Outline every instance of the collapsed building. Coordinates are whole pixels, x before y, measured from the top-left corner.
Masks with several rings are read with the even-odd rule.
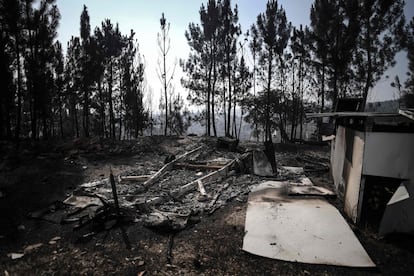
[[[369,227],[381,235],[395,232],[414,233],[414,113],[412,109],[400,109],[398,113],[352,112],[347,111],[327,113],[307,114],[307,118],[316,119],[324,118],[332,125],[332,133],[323,133],[322,139],[331,143],[331,173],[336,190],[343,202],[343,209],[346,215],[356,224]]]

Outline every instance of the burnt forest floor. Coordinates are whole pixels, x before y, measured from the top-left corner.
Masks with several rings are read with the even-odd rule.
[[[222,181],[228,184],[220,189],[229,188],[228,196],[219,207],[210,212],[197,211],[191,221],[182,231],[159,231],[149,229],[138,219],[88,235],[89,228],[75,231],[72,223],[63,224],[60,219],[63,200],[70,196],[81,184],[108,178],[110,167],[116,177],[127,172],[150,174],[161,168],[169,155],[179,155],[199,145],[205,145],[210,157],[220,157],[221,151],[215,151],[215,139],[195,137],[144,137],[134,141],[113,142],[99,139],[81,139],[65,142],[37,142],[23,141],[17,153],[13,145],[4,142],[0,144],[0,275],[103,275],[107,274],[124,275],[157,275],[379,275],[414,275],[414,253],[413,238],[399,236],[393,239],[380,239],[369,230],[351,226],[377,267],[376,269],[364,269],[285,262],[256,256],[243,251],[244,224],[249,187],[266,179],[248,174],[236,174]],[[314,184],[333,189],[328,170],[324,169],[329,165],[329,147],[313,145],[276,145],[276,157],[278,166],[305,166],[305,172]],[[166,175],[170,182],[178,178],[184,184],[194,179],[195,172],[177,172]],[[220,182],[206,185],[207,192],[217,190]],[[260,147],[255,142],[241,143],[244,148]],[[329,199],[340,211],[342,204],[339,199]],[[47,216],[32,216],[37,211],[47,209]],[[222,157],[233,159],[236,155],[226,151]],[[25,254],[13,260],[11,253]],[[243,192],[237,192],[238,187],[243,187]]]

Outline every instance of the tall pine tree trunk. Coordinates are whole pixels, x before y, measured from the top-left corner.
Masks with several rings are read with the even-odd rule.
[[[296,128],[295,124],[296,118],[296,111],[295,113],[296,106],[295,87],[295,74],[294,61],[293,59],[292,66],[292,104],[291,127],[291,131],[290,136],[292,141],[294,138],[294,129]]]
[[[74,110],[75,111],[74,114],[75,129],[76,131],[76,136],[78,139],[80,135],[79,134],[79,125],[77,111],[76,106]]]
[[[224,124],[224,134],[226,137],[227,133],[227,124],[226,107],[226,80],[224,74],[223,75],[223,108]]]
[[[206,91],[207,95],[205,104],[206,110],[205,118],[206,122],[205,129],[205,134],[206,136],[210,136],[210,92],[209,74],[209,70],[210,69],[206,68],[205,77],[207,80],[207,89]]]
[[[20,57],[20,47],[19,42],[18,35],[16,32],[16,53],[17,73],[17,109],[16,114],[17,112],[16,126],[15,135],[15,139],[18,140],[20,136],[21,126],[22,103],[21,82],[21,78]]]
[[[255,99],[256,97],[256,49],[255,47],[253,50],[253,71],[254,69],[253,76],[253,95]],[[256,137],[256,141],[259,142],[258,124],[258,121],[256,117],[255,124],[255,129]],[[255,105],[255,107],[257,113],[257,108]],[[255,103],[256,105],[256,100]]]
[[[304,104],[303,93],[303,60],[301,56],[299,66],[299,86],[300,104],[300,135],[299,139],[303,140],[303,125],[304,109],[303,102]]]
[[[366,21],[366,27],[367,31],[365,41],[366,39],[366,45],[367,63],[368,67],[366,71],[366,80],[363,92],[363,102],[361,106],[359,111],[364,111],[367,100],[370,86],[371,88],[372,80],[372,73],[373,69],[372,68],[371,47],[371,27],[369,17],[365,19]]]
[[[241,108],[241,115],[239,123],[238,136],[237,135],[238,139],[242,139],[239,137],[241,137],[241,133],[243,118],[243,114],[244,116],[243,112],[243,108]]]
[[[325,98],[325,64],[323,61],[322,68],[322,73],[321,90],[321,109],[320,111],[321,113],[324,112]]]
[[[215,121],[215,90],[217,78],[217,73],[216,62],[214,58],[213,60],[213,78],[212,91],[211,100],[212,124],[214,136],[217,137],[217,133]]]
[[[89,137],[89,116],[88,118],[89,110],[88,102],[89,98],[88,93],[86,88],[84,88],[84,99],[83,116],[83,120],[82,120],[84,132],[85,137]]]
[[[211,99],[212,83],[212,77],[213,63],[211,59],[213,50],[211,48],[210,60],[207,79],[207,102],[206,107],[207,105],[207,115],[206,113],[207,119],[207,136],[211,136],[211,116],[210,103]]]
[[[336,107],[336,106],[338,99],[338,73],[337,68],[334,69],[333,78],[333,102],[332,110],[333,112]]]
[[[120,71],[119,78],[119,85],[120,89],[119,94],[119,127],[118,136],[118,140],[121,140],[122,132],[122,110],[123,106],[122,91],[122,85],[123,87],[122,78],[122,74]]]
[[[167,86],[167,82],[166,77],[167,79],[166,73],[167,75],[166,68],[166,64],[165,39],[165,29],[163,29],[163,65],[164,73],[163,77],[164,83],[164,87],[165,105],[165,125],[164,134],[166,137],[167,133],[167,128],[169,127],[168,116],[168,99]]]
[[[234,135],[237,140],[238,138],[237,133],[237,129],[236,114],[236,105],[237,104],[233,103],[233,123]]]
[[[63,123],[62,107],[62,103],[60,95],[59,98],[59,125],[61,137],[62,139],[64,138]]]
[[[266,112],[265,116],[266,120],[265,125],[265,141],[269,141],[272,142],[272,139],[270,129],[270,97],[272,69],[272,64],[273,56],[271,50],[269,50],[268,67],[268,74],[267,93]]]
[[[231,87],[232,89],[231,80],[231,70],[230,59],[229,54],[227,54],[228,78],[228,101],[227,120],[227,125],[226,136],[228,136],[230,135],[231,123],[231,119],[232,101],[232,94]]]
[[[102,90],[102,85],[101,80],[98,80],[98,89],[100,104],[100,133],[101,137],[105,137],[105,103],[104,94]]]
[[[109,91],[108,99],[109,103],[110,127],[110,136],[112,139],[116,139],[115,128],[115,121],[113,108],[112,91],[113,72],[113,68],[112,59],[111,57],[109,69],[110,71],[109,78],[109,82],[108,87]]]
[[[36,139],[37,137],[37,107],[36,109],[37,104],[36,97],[34,97],[32,106],[31,123],[32,139]]]

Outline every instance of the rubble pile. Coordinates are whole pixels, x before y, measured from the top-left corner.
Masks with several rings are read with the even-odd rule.
[[[234,199],[245,201],[251,187],[259,182],[261,178],[250,173],[248,168],[252,154],[232,144],[230,148],[223,147],[223,143],[213,146],[211,142],[206,143],[200,142],[198,147],[193,145],[181,148],[169,148],[170,152],[176,152],[167,156],[164,165],[158,158],[153,161],[147,160],[133,168],[123,171],[114,177],[114,188],[111,182],[112,174],[108,177],[81,184],[62,202],[56,203],[44,209],[31,213],[32,218],[51,221],[63,224],[73,224],[73,229],[80,232],[79,239],[83,240],[100,231],[107,230],[128,223],[139,222],[154,229],[166,231],[175,231],[180,230],[200,220],[203,215],[210,215],[223,206],[229,201]],[[97,144],[88,142],[83,150],[87,150]],[[178,155],[184,150],[184,154]]]
[[[31,213],[32,218],[73,225],[73,229],[79,233],[77,241],[86,241],[101,231],[105,231],[131,223],[141,223],[145,226],[158,231],[173,233],[200,221],[202,217],[210,215],[227,204],[231,199],[246,203],[248,194],[253,187],[265,179],[272,179],[282,181],[288,180],[296,185],[312,186],[311,180],[305,176],[306,169],[317,170],[324,169],[324,160],[308,162],[312,167],[308,168],[279,166],[277,174],[273,173],[272,168],[264,152],[258,148],[249,146],[241,147],[235,142],[229,139],[218,139],[216,143],[202,139],[193,144],[186,141],[161,145],[163,153],[152,160],[148,155],[141,161],[114,176],[110,167],[106,168],[110,176],[81,184],[62,202],[56,202],[47,208]],[[100,143],[95,140],[79,147],[86,151]],[[311,159],[306,155],[290,155],[292,163],[299,159]],[[303,193],[304,189],[296,188],[291,193]],[[156,148],[152,146],[154,153],[160,153]],[[310,193],[308,187],[305,193]],[[317,193],[321,191],[312,190]]]

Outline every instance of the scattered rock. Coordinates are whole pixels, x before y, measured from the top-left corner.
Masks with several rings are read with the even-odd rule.
[[[22,258],[24,255],[23,253],[10,253],[6,255],[11,258],[13,260]]]
[[[16,228],[18,229],[16,230],[23,231],[26,229],[24,225],[20,225]]]
[[[28,254],[37,249],[41,247],[42,245],[43,247],[43,243],[39,243],[31,245],[30,245],[24,248],[24,254]]]
[[[58,240],[59,241],[61,238],[62,237],[57,236],[53,238],[49,241],[50,246],[51,245],[56,244]]]

